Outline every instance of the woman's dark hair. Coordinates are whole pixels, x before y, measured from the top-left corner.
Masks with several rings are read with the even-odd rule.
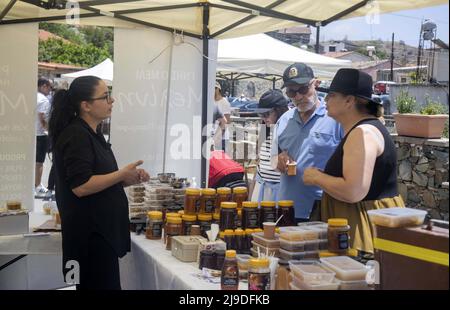
[[[93,97],[96,87],[101,79],[94,76],[83,76],[75,79],[71,84],[68,90],[62,89],[57,91],[54,95],[52,105],[49,123],[49,134],[51,141],[51,145],[55,146],[60,133],[70,124],[72,120],[79,116],[80,112],[80,103],[85,100],[88,100]]]
[[[362,113],[368,114],[378,118],[382,116],[383,116],[383,106],[375,102],[367,100],[362,98],[356,97],[356,102],[355,106],[357,110],[358,111]]]

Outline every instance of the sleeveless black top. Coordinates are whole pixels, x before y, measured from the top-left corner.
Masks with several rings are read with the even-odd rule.
[[[326,165],[324,172],[329,175],[336,177],[343,177],[343,167],[344,145],[349,134],[353,129],[362,124],[369,124],[377,128],[383,136],[384,140],[384,152],[376,158],[374,169],[369,191],[365,198],[361,201],[376,200],[398,196],[397,181],[397,159],[395,146],[391,138],[389,133],[383,124],[376,118],[362,120],[355,124],[342,140],[329,160]]]

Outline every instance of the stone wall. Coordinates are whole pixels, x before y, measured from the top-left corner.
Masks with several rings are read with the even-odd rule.
[[[449,195],[448,179],[449,169],[449,139],[424,139],[393,135],[392,136],[396,144],[398,161],[398,177],[399,191],[408,207],[419,208],[428,211],[432,218],[445,220],[448,221]]]

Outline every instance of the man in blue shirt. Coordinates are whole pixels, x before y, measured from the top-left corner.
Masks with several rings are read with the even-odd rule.
[[[286,87],[286,95],[291,98],[296,108],[290,110],[281,116],[277,123],[271,150],[271,164],[281,172],[279,198],[281,200],[293,200],[295,207],[295,216],[297,221],[320,220],[319,207],[322,191],[318,186],[308,186],[303,183],[303,173],[306,167],[318,167],[322,170],[343,136],[343,131],[336,121],[328,116],[325,105],[319,98],[316,92],[316,88],[320,82],[314,78],[314,73],[310,67],[302,63],[294,63],[285,70],[283,75],[284,87]],[[296,163],[296,175],[287,175],[287,163]]]

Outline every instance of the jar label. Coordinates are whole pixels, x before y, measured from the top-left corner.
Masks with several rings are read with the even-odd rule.
[[[340,250],[343,250],[348,249],[349,245],[348,240],[349,242],[348,234],[346,233],[341,233],[337,235],[338,239],[338,246]]]
[[[221,279],[221,284],[222,288],[224,288],[231,287],[229,288],[237,287],[239,284],[239,278],[238,269],[237,265],[225,265],[223,267]]]
[[[265,212],[264,214],[264,218],[263,222],[276,222],[275,213],[276,212]]]
[[[157,237],[161,237],[162,235],[162,223],[153,223],[151,226],[151,228],[152,236]]]
[[[270,290],[270,273],[257,273],[249,271],[248,274],[248,290],[258,291],[263,290]]]
[[[213,213],[214,211],[215,206],[215,202],[212,200],[206,200],[205,203],[205,213]]]
[[[258,222],[258,216],[257,212],[251,212],[247,213],[247,228],[257,228],[259,227]]]

